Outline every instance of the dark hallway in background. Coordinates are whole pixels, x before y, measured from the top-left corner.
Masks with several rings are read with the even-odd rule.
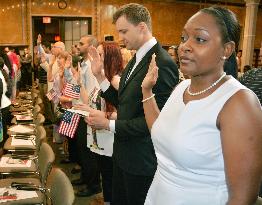
[[[33,31],[32,35],[33,43],[34,47],[36,44],[37,35],[41,33],[42,39],[42,41],[46,41],[52,43],[56,42],[57,41],[61,41],[65,42],[66,50],[70,51],[71,47],[71,45],[77,44],[81,36],[86,35],[92,35],[92,18],[90,17],[53,17],[33,16],[32,19]]]

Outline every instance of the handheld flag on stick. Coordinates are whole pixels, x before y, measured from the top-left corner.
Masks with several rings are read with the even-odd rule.
[[[50,89],[46,95],[49,101],[51,101],[56,95],[57,97],[57,94],[55,90],[52,89],[54,88]]]
[[[80,85],[76,85],[68,83],[67,82],[63,91],[63,95],[71,98],[78,99],[80,98]]]
[[[80,115],[77,114],[69,111],[65,111],[65,113],[63,115],[62,120],[59,127],[58,131],[59,133],[69,137],[72,138],[74,137],[75,133],[79,123],[80,119]]]

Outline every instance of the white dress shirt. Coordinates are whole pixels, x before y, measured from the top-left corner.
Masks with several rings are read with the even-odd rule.
[[[86,60],[81,63],[80,74],[81,78],[81,82],[85,88],[88,94],[96,87],[99,89],[99,85],[98,82],[92,72],[91,67],[91,62],[88,60]]]
[[[3,75],[1,71],[0,72],[0,79],[2,80],[3,86],[3,92],[1,102],[1,109],[6,107],[10,105],[11,105],[11,101],[10,100],[6,95],[5,93],[7,92],[7,84]]]
[[[54,78],[59,71],[59,65],[58,67],[57,58],[52,66],[52,77]],[[52,89],[53,87],[54,81],[53,83],[54,79],[53,78],[53,81],[47,81],[48,87],[48,91]]]

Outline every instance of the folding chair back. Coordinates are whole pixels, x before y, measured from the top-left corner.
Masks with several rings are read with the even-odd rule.
[[[51,172],[50,177],[48,177],[48,182],[50,178],[50,196],[52,203],[52,205],[72,205],[74,201],[75,197],[74,192],[72,185],[70,181],[66,175],[62,170],[58,168],[54,168]]]
[[[46,183],[46,180],[49,173],[51,169],[53,163],[55,159],[55,155],[52,149],[49,144],[48,144],[44,142],[41,145],[38,158],[38,165],[40,176],[41,181],[43,185]]]

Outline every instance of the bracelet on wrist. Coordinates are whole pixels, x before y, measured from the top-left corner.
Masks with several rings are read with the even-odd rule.
[[[155,94],[153,93],[150,97],[146,98],[141,101],[143,103],[153,98],[154,98]]]

